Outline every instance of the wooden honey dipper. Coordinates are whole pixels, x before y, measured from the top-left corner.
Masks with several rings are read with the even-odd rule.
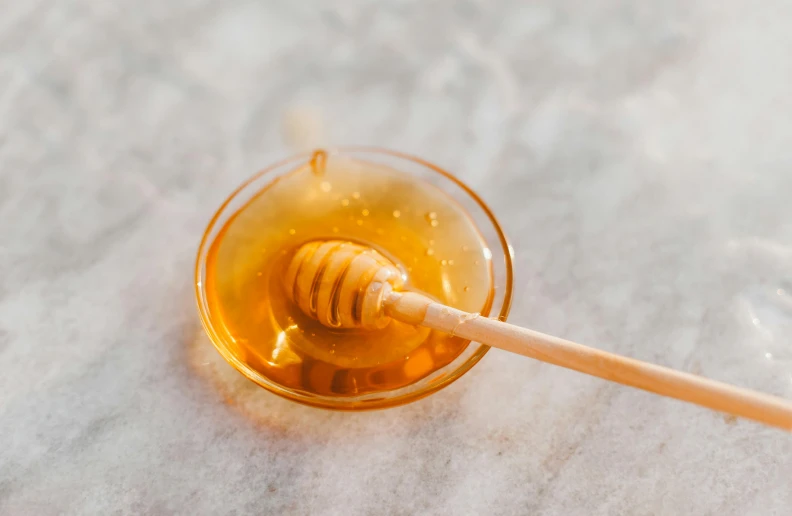
[[[375,329],[386,327],[391,318],[413,325],[419,325],[605,379],[792,431],[792,402],[780,398],[607,352],[446,306],[415,292],[402,291],[405,279],[399,269],[389,260],[373,249],[351,242],[330,240],[309,242],[301,246],[291,260],[284,279],[287,292],[304,313],[329,327]]]

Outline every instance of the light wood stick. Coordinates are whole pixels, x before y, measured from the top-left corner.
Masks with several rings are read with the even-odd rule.
[[[465,312],[434,302],[419,294],[411,292],[390,292],[385,300],[385,311],[390,317],[413,324],[417,324],[477,342],[618,383],[702,406],[722,412],[750,419],[792,432],[792,402],[787,400],[687,373],[617,355],[531,330]]]

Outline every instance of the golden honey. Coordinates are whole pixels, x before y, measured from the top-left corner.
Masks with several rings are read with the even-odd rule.
[[[374,248],[394,262],[406,280],[406,289],[419,291],[443,303],[470,312],[489,313],[493,295],[492,255],[471,219],[451,197],[434,186],[384,165],[340,157],[329,160],[320,152],[308,163],[280,177],[265,187],[225,223],[210,246],[206,257],[205,296],[219,336],[238,360],[279,386],[311,396],[351,397],[402,388],[420,380],[452,362],[469,344],[460,338],[395,321],[380,330],[331,329],[308,317],[290,301],[282,279],[295,250],[306,241],[321,239],[348,240]]]

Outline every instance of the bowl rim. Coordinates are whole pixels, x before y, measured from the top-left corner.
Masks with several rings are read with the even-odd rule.
[[[474,190],[450,172],[424,159],[407,153],[374,146],[341,146],[327,149],[319,149],[294,155],[269,165],[249,177],[229,194],[211,218],[205,229],[197,251],[194,274],[194,289],[196,302],[202,325],[214,347],[227,362],[245,377],[259,386],[286,399],[314,407],[342,411],[358,411],[391,408],[422,399],[448,386],[470,370],[491,349],[487,345],[475,342],[479,346],[474,354],[440,380],[413,392],[408,392],[389,398],[378,398],[374,400],[358,400],[339,405],[332,402],[334,398],[309,396],[266,380],[265,376],[253,370],[217,341],[226,341],[217,331],[208,308],[204,302],[204,286],[202,280],[202,272],[208,247],[216,235],[209,241],[210,234],[230,203],[245,189],[266,174],[285,165],[307,161],[318,152],[325,152],[326,156],[351,154],[360,153],[382,154],[415,162],[443,176],[461,188],[483,210],[496,232],[504,254],[505,276],[502,305],[497,320],[505,321],[509,314],[513,296],[513,249],[498,220],[490,208]]]

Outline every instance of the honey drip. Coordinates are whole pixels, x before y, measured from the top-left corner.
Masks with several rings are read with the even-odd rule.
[[[314,151],[311,157],[310,162],[310,167],[312,171],[315,176],[320,177],[324,175],[327,158],[327,152],[321,149],[319,149]]]

